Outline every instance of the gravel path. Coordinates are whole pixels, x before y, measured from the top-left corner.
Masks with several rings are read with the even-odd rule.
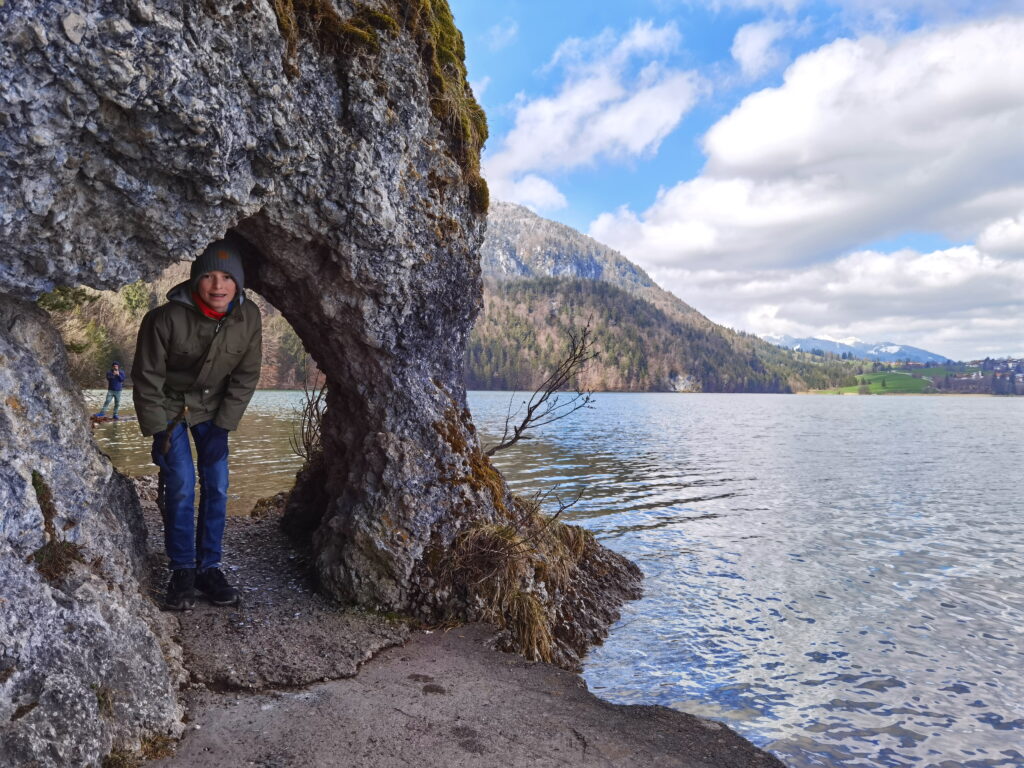
[[[216,607],[199,598],[195,609],[177,614],[179,626],[178,639],[184,650],[184,659],[193,685],[220,691],[289,688],[356,675],[358,666],[386,647],[404,643],[411,633],[408,624],[372,614],[344,609],[313,591],[307,553],[295,548],[279,528],[277,515],[272,510],[262,518],[229,517],[224,537],[225,573],[242,594],[241,604],[234,608]],[[144,500],[151,556],[151,594],[159,603],[168,579],[159,513],[154,502]]]

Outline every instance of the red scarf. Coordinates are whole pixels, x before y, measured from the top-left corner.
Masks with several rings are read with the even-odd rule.
[[[192,298],[194,302],[203,314],[212,319],[219,320],[223,319],[227,313],[225,312],[218,312],[211,308],[204,302],[202,300],[196,292],[192,292]]]

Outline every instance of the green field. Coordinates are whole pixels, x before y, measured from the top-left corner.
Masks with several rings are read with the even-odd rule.
[[[915,378],[908,373],[886,371],[888,372],[868,373],[857,376],[858,380],[866,380],[868,389],[867,394],[916,394],[934,391],[930,382],[923,378]],[[861,394],[861,386],[855,386],[817,391],[824,394]],[[945,375],[946,368],[938,368],[933,370],[940,371],[939,375]]]
[[[930,377],[943,377],[948,373],[953,375],[976,372],[980,368],[971,366],[957,367],[955,369],[943,366],[936,366],[925,368],[913,369],[912,373],[917,373],[923,376]]]

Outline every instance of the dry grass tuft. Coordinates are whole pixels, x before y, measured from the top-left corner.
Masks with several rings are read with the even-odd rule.
[[[170,757],[174,755],[176,740],[165,734],[147,734],[142,737],[139,750],[135,751],[121,748],[114,750],[104,758],[101,764],[101,768],[138,768],[145,762]]]
[[[39,573],[52,584],[60,584],[70,572],[75,562],[84,563],[81,547],[77,544],[53,538],[33,553],[32,558]]]
[[[456,539],[451,556],[442,565],[445,578],[465,589],[469,598],[481,608],[483,618],[508,631],[512,637],[514,647],[531,660],[551,661],[553,656],[554,598],[568,587],[586,549],[593,540],[592,534],[577,527],[568,525],[542,513],[539,499],[514,498],[502,521],[482,522],[469,527]]]
[[[132,751],[121,749],[116,749],[102,759],[101,768],[137,768],[140,764],[140,760]]]
[[[174,752],[175,740],[166,734],[155,733],[144,736],[141,741],[140,752],[141,756],[147,760],[154,760],[172,756]]]
[[[441,584],[449,584],[464,592],[469,603],[480,609],[481,617],[508,631],[512,639],[511,645],[531,660],[552,661],[554,649],[552,629],[558,600],[570,583],[585,553],[594,542],[593,535],[583,529],[563,523],[557,518],[576,501],[563,503],[552,493],[527,499],[509,493],[501,475],[481,449],[466,435],[473,430],[468,414],[461,416],[454,405],[446,410],[444,419],[434,423],[434,428],[455,454],[466,461],[445,478],[447,482],[466,485],[491,497],[495,517],[476,521],[457,535],[449,551],[436,544],[425,555],[425,566]],[[542,502],[553,497],[558,503],[558,510],[550,516],[542,511]]]

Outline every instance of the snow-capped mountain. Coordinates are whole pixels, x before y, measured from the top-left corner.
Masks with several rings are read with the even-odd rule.
[[[818,350],[839,355],[846,353],[860,359],[876,360],[880,362],[898,362],[907,360],[923,363],[944,363],[948,357],[911,346],[889,342],[867,343],[853,337],[846,338],[839,340],[826,337],[817,337],[797,338],[790,336],[767,335],[762,337],[769,342],[786,348],[808,352]]]

